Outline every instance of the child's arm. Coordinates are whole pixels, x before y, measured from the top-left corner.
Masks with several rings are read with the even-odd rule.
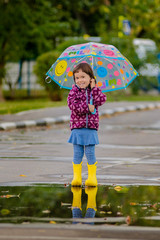
[[[104,104],[107,98],[105,94],[102,93],[101,89],[97,88],[99,87],[94,87],[92,90],[93,102],[95,106],[100,106]]]
[[[86,103],[86,96],[83,95],[82,97],[80,92],[78,92],[78,93],[72,90],[71,90],[68,96],[67,101],[68,105],[70,109],[70,110],[75,111],[75,113],[79,115],[89,113],[89,109],[87,104]]]

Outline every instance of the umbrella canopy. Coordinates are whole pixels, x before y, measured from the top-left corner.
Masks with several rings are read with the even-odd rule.
[[[90,43],[75,45],[68,47],[60,56],[55,63],[54,63],[46,74],[53,80],[61,87],[67,89],[72,89],[72,85],[74,84],[73,74],[73,70],[79,63],[84,62],[88,63],[92,67],[98,87],[101,88],[102,92],[106,92],[113,91],[125,88],[138,76],[137,72],[129,61],[121,54],[117,48],[111,45],[90,42]]]

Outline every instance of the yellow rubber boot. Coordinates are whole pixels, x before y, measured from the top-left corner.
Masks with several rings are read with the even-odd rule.
[[[96,207],[96,199],[97,191],[97,187],[87,187],[86,189],[85,187],[85,192],[88,196],[87,207],[87,209],[90,208],[94,209],[96,211],[97,210]]]
[[[89,187],[93,186],[92,187],[99,185],[98,184],[96,176],[96,171],[97,165],[96,167],[97,161],[95,164],[91,165],[90,166],[87,162],[88,170],[88,178],[85,182],[86,187],[87,186],[91,186]]]
[[[80,208],[78,209],[82,210],[81,207],[81,202],[82,188],[80,187],[71,187],[71,190],[73,194],[73,197],[72,208]]]
[[[82,184],[82,175],[81,177],[82,169],[82,162],[79,164],[74,164],[73,162],[73,179],[71,183],[72,186],[81,186]]]

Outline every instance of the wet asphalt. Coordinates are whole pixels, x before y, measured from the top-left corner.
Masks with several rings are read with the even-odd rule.
[[[98,163],[97,176],[99,184],[160,184],[160,139],[159,135],[160,131],[160,111],[158,107],[153,109],[141,110],[119,113],[105,117],[100,117],[100,127],[98,132],[100,143],[96,148],[96,155]],[[67,142],[70,132],[68,120],[67,122],[43,126],[9,130],[0,132],[0,159],[1,164],[0,171],[0,185],[21,185],[35,183],[53,183],[70,184],[72,177],[72,162],[73,152],[72,145]],[[60,118],[59,112],[68,113],[63,109],[66,107],[58,108],[58,114],[55,109],[50,109],[49,113]],[[37,111],[32,111],[32,113],[28,112],[22,113],[17,115],[26,119],[37,114]],[[87,177],[87,162],[84,156],[83,165],[83,183]],[[121,102],[119,103],[112,103],[112,106],[106,106],[112,110],[116,108],[121,107],[125,104]],[[49,109],[39,110],[38,114],[43,113]],[[133,105],[138,103],[129,103],[127,105]],[[18,116],[13,114],[12,119]],[[36,119],[40,118],[39,114]]]
[[[146,109],[142,107],[138,110],[117,112],[111,115],[102,116],[100,120],[99,137],[100,143],[96,148],[96,155],[98,163],[97,172],[97,177],[99,185],[160,185],[160,112],[159,108],[150,108]],[[47,126],[40,126],[0,131],[0,186],[18,186],[39,183],[53,183],[70,184],[72,177],[72,162],[73,152],[72,145],[66,142],[70,134],[69,121],[57,124],[47,124]],[[34,232],[32,235],[26,233],[28,227],[22,226],[16,227],[5,225],[4,228],[1,224],[0,229],[1,234],[0,239],[92,239],[150,239],[160,239],[160,228],[156,229],[127,227],[98,227],[93,228],[90,226],[72,226],[69,231],[68,226],[61,226],[62,232],[60,231],[60,227],[55,226],[46,230],[47,225],[30,226],[30,232]],[[70,113],[66,107],[62,108],[39,110],[21,113],[10,116],[0,116],[1,122],[35,120],[53,116],[57,118]],[[144,103],[138,103],[116,102],[109,105],[105,104],[100,110],[113,109],[120,107],[143,105]],[[84,157],[82,174],[83,184],[87,176],[87,162]],[[39,237],[40,232],[44,232],[44,236]],[[4,234],[8,231],[8,235]],[[17,231],[19,235],[14,232]]]

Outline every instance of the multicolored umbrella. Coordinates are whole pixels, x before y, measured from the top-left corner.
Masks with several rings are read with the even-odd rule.
[[[67,89],[72,89],[72,85],[74,84],[73,75],[73,70],[75,66],[82,62],[86,62],[92,67],[98,87],[101,88],[102,92],[106,92],[113,91],[125,88],[138,76],[137,72],[129,61],[129,60],[124,57],[115,46],[98,43],[89,42],[89,43],[70,46],[62,53],[55,63],[54,63],[46,74],[53,80],[61,87]]]

